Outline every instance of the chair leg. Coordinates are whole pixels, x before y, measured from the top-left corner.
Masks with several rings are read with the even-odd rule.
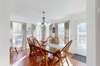
[[[18,54],[17,48],[15,48],[16,53]]]
[[[69,66],[69,63],[67,58],[66,56],[66,61],[68,65]]]
[[[61,58],[61,62],[60,60],[62,66],[65,66],[63,64],[63,60]]]
[[[39,63],[39,66],[41,66],[41,63]]]
[[[46,66],[48,66],[48,55],[46,55]]]
[[[31,57],[32,56],[30,52],[29,56]]]

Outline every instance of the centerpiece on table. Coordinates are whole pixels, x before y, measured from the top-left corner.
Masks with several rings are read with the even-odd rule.
[[[49,42],[53,44],[59,44],[59,38],[56,36],[50,36],[49,38]]]

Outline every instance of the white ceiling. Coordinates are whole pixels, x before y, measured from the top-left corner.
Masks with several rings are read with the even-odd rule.
[[[12,3],[12,7],[11,16],[15,16],[15,18],[22,19],[31,20],[35,22],[41,22],[41,19],[42,15],[41,13],[44,9],[46,11],[47,21],[51,20],[55,20],[60,19],[64,17],[65,17],[70,14],[74,14],[80,12],[78,13],[86,11],[86,0],[12,0],[13,2]]]

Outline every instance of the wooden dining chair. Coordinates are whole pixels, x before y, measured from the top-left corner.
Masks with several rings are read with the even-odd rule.
[[[27,38],[27,39],[29,46],[30,51],[29,56],[33,55],[31,54],[35,55],[34,52],[35,54],[38,50],[39,53],[39,49],[35,47],[36,45],[33,39],[32,41],[30,38]],[[36,43],[38,44],[40,43]],[[40,46],[41,45],[39,45],[39,46]],[[38,53],[37,52],[37,54],[38,54]]]
[[[56,66],[56,65],[61,63],[62,65],[63,66],[63,59],[66,59],[66,61],[68,65],[69,66],[69,63],[67,58],[65,57],[69,56],[70,52],[69,51],[70,45],[71,47],[72,40],[70,40],[64,47],[63,49],[59,50],[57,50],[54,54],[53,52],[53,56],[52,63],[51,61],[52,66]],[[65,52],[65,50],[66,50],[66,51]],[[63,52],[63,53],[62,54],[62,52]],[[58,59],[55,59],[56,58]]]
[[[47,57],[48,52],[44,49],[43,50],[40,46],[36,46],[29,38],[27,38],[30,49],[30,53],[29,56],[31,57],[35,57],[36,58],[38,56],[42,57],[41,63],[42,62],[40,65],[43,66],[43,64],[46,66],[48,66],[48,62]],[[40,59],[40,58],[39,57],[39,59]]]
[[[70,59],[71,54],[72,55],[70,51],[71,43],[72,45],[72,41],[73,40],[69,41],[63,49],[62,48],[63,54],[62,52],[63,58],[65,58],[67,63],[68,63],[68,66],[71,65],[69,63]],[[69,61],[68,61],[68,60],[69,60]]]

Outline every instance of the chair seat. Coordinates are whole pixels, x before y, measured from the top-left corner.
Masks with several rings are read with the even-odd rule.
[[[37,51],[32,51],[31,54],[33,56],[43,56],[44,54],[39,50],[35,50]]]

